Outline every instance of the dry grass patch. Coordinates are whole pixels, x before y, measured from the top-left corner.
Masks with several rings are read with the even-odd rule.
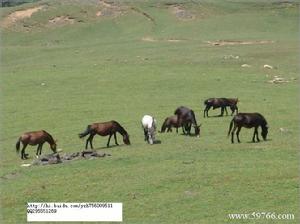
[[[7,16],[1,23],[2,27],[6,28],[10,27],[16,23],[17,21],[22,20],[26,18],[30,18],[34,13],[44,8],[44,6],[39,6],[35,7],[22,10],[19,10],[12,13]]]

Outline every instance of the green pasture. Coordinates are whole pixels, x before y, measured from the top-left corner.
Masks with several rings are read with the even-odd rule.
[[[28,18],[21,19],[1,29],[1,126],[0,130],[1,156],[1,223],[26,223],[26,202],[123,202],[123,222],[131,224],[181,223],[299,223],[299,28],[299,1],[224,1],[218,0],[208,1],[116,1],[110,8],[96,1],[59,0],[51,1],[44,0],[15,7],[0,8],[2,22],[13,11],[31,8],[41,4],[45,7]],[[65,154],[84,150],[85,140],[79,139],[78,135],[89,123],[117,120],[130,134],[131,145],[106,148],[107,137],[94,137],[94,147],[112,155],[104,158],[75,161],[60,165],[21,167],[22,163],[30,163],[35,157],[36,147],[27,147],[30,160],[22,161],[15,151],[15,143],[23,132],[44,129],[51,133]],[[240,136],[242,143],[231,144],[227,134],[232,116],[217,117],[219,110],[209,110],[210,118],[203,118],[204,100],[211,97],[239,97],[239,112],[259,112],[264,115],[270,126],[267,142],[251,143],[253,130],[242,129]],[[159,128],[166,117],[172,115],[177,107],[182,105],[192,108],[195,112],[198,123],[202,124],[200,138],[190,137],[174,133],[156,134],[161,143],[150,146],[144,142],[140,121],[144,114],[151,114],[157,119]],[[228,213],[274,212],[278,214],[294,214],[294,220],[229,220]],[[55,25],[48,20],[64,16],[70,20]],[[270,82],[278,76],[286,82],[274,84]],[[50,153],[49,145],[44,144],[43,153]],[[220,40],[225,41],[225,45],[210,44]],[[273,69],[263,68],[265,64],[272,65]],[[122,138],[118,134],[118,141],[122,144]],[[101,16],[95,16],[101,10]],[[242,67],[245,63],[251,67]]]

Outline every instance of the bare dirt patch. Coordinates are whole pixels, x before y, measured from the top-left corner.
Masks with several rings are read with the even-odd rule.
[[[1,25],[6,28],[10,27],[11,26],[17,22],[17,21],[22,20],[26,18],[30,18],[34,13],[44,8],[44,6],[39,6],[35,7],[22,10],[16,11],[10,14],[2,21]]]
[[[8,180],[18,178],[20,175],[20,173],[16,172],[13,172],[9,173],[5,175],[1,176],[1,179]]]
[[[75,19],[73,17],[67,16],[57,16],[59,17],[52,18],[49,20],[48,21],[50,25],[61,26],[70,24],[74,24],[75,23]]]
[[[176,43],[181,42],[186,40],[183,39],[177,39],[173,38],[165,39],[156,39],[152,37],[147,36],[145,37],[144,37],[140,40],[147,42],[165,42]]]
[[[151,37],[144,37],[140,40],[144,41],[149,42],[157,42],[158,40]]]
[[[99,3],[99,4],[101,8],[100,10],[96,12],[96,16],[99,17],[105,16],[108,17],[116,17],[122,14],[123,13],[123,9],[122,9],[121,5],[116,2],[107,2],[103,0],[100,0]]]
[[[84,151],[72,153],[67,153],[61,154],[57,153],[47,154],[43,155],[36,159],[31,162],[33,163],[23,164],[22,163],[22,167],[28,167],[34,165],[48,165],[59,164],[68,162],[76,160],[80,160],[87,159],[89,160],[98,158],[102,158],[107,156],[111,156],[111,154],[107,153],[97,150],[84,150]]]
[[[296,78],[292,78],[288,79],[278,76],[274,76],[273,79],[269,80],[268,83],[275,84],[280,84],[287,83],[298,80]]]
[[[247,45],[264,44],[272,44],[275,42],[273,41],[267,40],[251,41],[247,41],[231,40],[219,40],[215,41],[207,41],[205,42],[212,46],[220,46],[237,45]]]
[[[196,15],[192,12],[191,11],[186,9],[181,5],[171,5],[170,7],[169,5],[169,9],[172,11],[170,12],[176,16],[176,18],[177,18],[181,20],[186,21],[192,20],[196,18]]]

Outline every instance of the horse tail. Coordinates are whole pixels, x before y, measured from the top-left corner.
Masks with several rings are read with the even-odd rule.
[[[166,129],[167,125],[168,118],[166,118],[161,128],[161,129],[160,133],[164,133]]]
[[[91,130],[91,125],[88,125],[85,131],[79,134],[79,138],[82,138],[89,134],[90,134]]]
[[[19,138],[16,144],[16,152],[19,153],[20,147],[21,138]]]
[[[234,119],[234,117],[230,123],[229,129],[227,137],[229,137],[231,131],[233,126]]]

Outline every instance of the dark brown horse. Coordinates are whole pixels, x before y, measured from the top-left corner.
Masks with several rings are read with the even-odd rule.
[[[206,114],[207,118],[208,116],[208,112],[211,107],[214,109],[222,107],[221,108],[221,114],[218,116],[223,116],[225,110],[227,116],[228,114],[226,107],[230,107],[230,108],[232,112],[231,116],[233,115],[235,111],[238,113],[238,106],[237,108],[238,99],[236,98],[210,98],[206,100],[205,99],[204,103],[206,107],[204,110],[204,118]]]
[[[97,134],[101,136],[105,136],[109,135],[108,141],[107,143],[107,147],[109,147],[110,140],[113,134],[115,140],[115,144],[118,145],[116,136],[116,132],[119,132],[123,137],[123,142],[128,145],[130,145],[129,135],[126,131],[118,122],[114,121],[107,121],[109,122],[98,123],[94,123],[92,124],[87,126],[86,130],[82,133],[79,134],[79,137],[82,138],[88,135],[90,136],[86,139],[86,144],[85,149],[89,148],[88,147],[88,143],[90,143],[90,146],[93,150],[93,147],[92,142],[95,135]]]
[[[21,151],[21,159],[28,159],[27,154],[25,154],[25,150],[28,144],[34,146],[34,145],[38,145],[36,153],[36,156],[41,155],[42,148],[44,143],[47,142],[49,143],[50,147],[55,154],[56,152],[56,146],[57,148],[56,142],[51,135],[47,132],[43,130],[39,131],[27,132],[20,136],[16,144],[16,150],[19,154],[20,147],[20,143],[24,144],[23,145],[23,147]]]
[[[258,136],[258,128],[260,125],[262,130],[261,134],[264,140],[266,140],[268,132],[268,126],[267,122],[263,116],[261,114],[257,113],[238,113],[238,114],[234,116],[230,124],[228,135],[229,136],[231,131],[231,142],[234,143],[234,134],[237,128],[237,130],[236,134],[238,142],[240,143],[239,134],[242,127],[249,128],[254,128],[254,132],[253,136],[252,141],[255,142],[255,135],[258,142],[260,141],[260,140]],[[232,129],[233,126],[233,131]]]
[[[172,127],[175,127],[176,129],[176,133],[178,133],[178,128],[182,126],[180,125],[182,124],[178,123],[177,115],[172,115],[174,116],[167,117],[164,122],[161,128],[161,133],[164,133],[166,130],[167,128],[167,132],[172,132]]]
[[[197,125],[197,122],[195,116],[194,111],[186,107],[182,106],[180,107],[179,107],[175,110],[174,114],[177,115],[177,126],[181,126],[184,133],[185,135],[185,131],[184,131],[185,129],[190,136],[190,134],[192,124],[195,130],[195,134],[198,138],[200,135],[200,126],[202,125]]]

